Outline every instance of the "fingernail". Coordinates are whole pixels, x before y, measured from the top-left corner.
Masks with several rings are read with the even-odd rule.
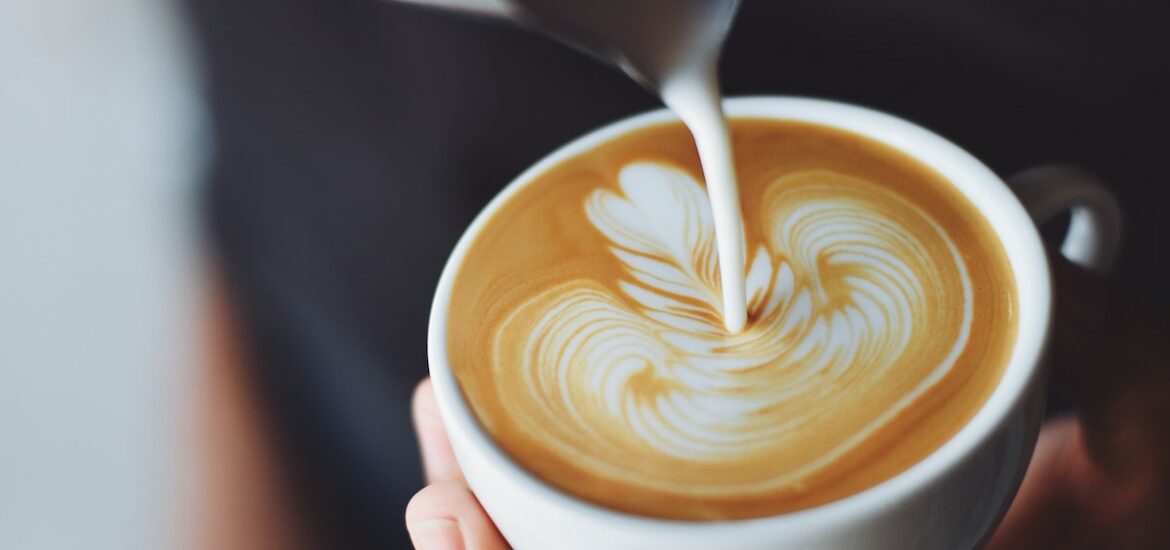
[[[464,550],[463,538],[457,521],[447,518],[437,518],[417,521],[409,526],[412,541],[418,550]]]

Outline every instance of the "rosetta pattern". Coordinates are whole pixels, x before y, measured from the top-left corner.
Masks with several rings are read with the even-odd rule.
[[[963,259],[944,231],[925,214],[889,190],[837,174],[810,171],[787,175],[770,184],[762,202],[763,240],[749,255],[747,283],[750,327],[731,337],[723,329],[713,222],[703,187],[687,173],[666,165],[644,162],[627,165],[619,175],[620,192],[598,189],[584,202],[586,217],[607,240],[625,275],[619,281],[575,280],[559,284],[524,302],[502,327],[496,341],[496,365],[511,365],[496,378],[510,418],[561,457],[599,475],[666,490],[716,493],[771,489],[823,467],[859,443],[949,371],[964,346],[971,322],[971,290]],[[699,479],[673,468],[634,467],[662,461],[691,465],[764,464]],[[957,273],[965,301],[959,313],[936,298]],[[908,388],[896,399],[871,399],[893,383]],[[817,437],[820,430],[842,430],[831,437]],[[921,357],[932,364],[911,365]]]

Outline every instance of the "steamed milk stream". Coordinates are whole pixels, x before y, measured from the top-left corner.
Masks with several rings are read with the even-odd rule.
[[[452,369],[474,413],[501,449],[531,473],[567,493],[612,509],[654,517],[700,520],[757,517],[806,508],[848,496],[894,476],[938,448],[968,421],[997,384],[1015,338],[1014,286],[1004,250],[986,220],[951,184],[923,164],[879,142],[828,127],[764,119],[734,119],[730,126],[742,204],[747,325],[740,333],[725,330],[716,231],[694,140],[680,123],[667,123],[626,134],[550,168],[508,199],[489,219],[471,245],[454,283],[449,314],[448,352]]]
[[[664,101],[684,122],[693,134],[700,159],[711,210],[712,225],[716,240],[717,259],[720,269],[722,302],[719,307],[726,330],[733,334],[740,332],[747,322],[747,312],[745,280],[743,220],[729,133],[721,105],[721,97],[713,64],[704,63],[674,75],[664,84],[662,92]]]
[[[659,92],[667,106],[677,114],[692,131],[701,157],[712,214],[721,279],[722,312],[726,329],[733,334],[742,330],[746,322],[744,244],[736,177],[718,83],[718,61],[723,42],[739,5],[737,0],[609,0],[512,0],[516,11],[512,16],[615,63],[648,88]]]

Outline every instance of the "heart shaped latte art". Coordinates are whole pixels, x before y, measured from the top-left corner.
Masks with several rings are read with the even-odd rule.
[[[684,171],[663,164],[642,162],[626,165],[619,174],[620,192],[599,188],[583,204],[587,218],[608,242],[608,251],[622,264],[624,276],[615,282],[583,278],[563,282],[530,297],[510,313],[499,328],[493,350],[497,387],[511,423],[543,444],[547,452],[591,477],[669,494],[715,497],[801,486],[802,480],[840,459],[868,439],[951,370],[966,344],[973,316],[970,279],[964,259],[944,230],[920,209],[888,189],[846,175],[814,170],[785,174],[769,184],[758,209],[757,245],[747,254],[750,327],[733,337],[723,331],[713,221],[703,187]]]

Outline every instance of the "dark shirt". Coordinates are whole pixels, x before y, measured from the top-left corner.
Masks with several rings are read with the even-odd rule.
[[[408,545],[401,513],[422,480],[409,414],[410,391],[426,373],[426,329],[430,299],[443,262],[463,228],[494,193],[536,159],[584,131],[657,105],[657,100],[616,70],[542,37],[503,25],[371,0],[190,0],[188,5],[202,47],[217,153],[205,192],[209,235],[219,254],[252,345],[252,372],[301,508],[323,547],[399,548]],[[726,94],[805,94],[863,104],[916,121],[959,143],[1004,176],[1040,162],[1061,161],[1082,165],[1111,184],[1126,211],[1128,232],[1115,278],[1124,285],[1166,295],[1169,186],[1170,125],[1170,4],[1160,0],[1038,2],[1032,1],[839,0],[789,1],[746,0],[725,50],[722,78]]]

